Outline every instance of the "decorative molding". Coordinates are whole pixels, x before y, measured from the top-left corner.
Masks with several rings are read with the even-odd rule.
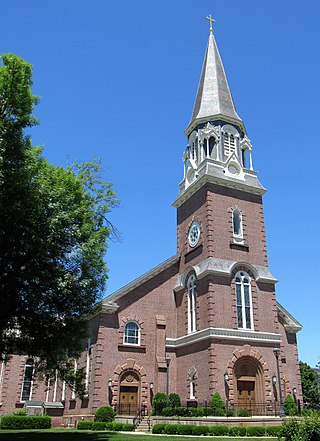
[[[284,327],[287,333],[295,333],[299,332],[302,328],[302,326],[285,308],[278,302],[277,301],[278,312],[284,321]]]
[[[184,288],[186,282],[186,278],[190,271],[194,271],[198,279],[200,279],[208,275],[217,275],[229,277],[237,267],[242,266],[252,271],[254,278],[256,282],[261,282],[274,284],[277,283],[277,279],[273,276],[268,267],[253,265],[247,262],[239,262],[222,259],[211,257],[209,257],[198,264],[193,266],[189,266],[183,273],[179,275],[175,286],[172,290],[177,291]]]
[[[281,334],[272,333],[237,329],[215,328],[206,328],[206,329],[189,334],[181,337],[175,338],[166,338],[166,348],[174,348],[183,347],[192,344],[197,343],[204,340],[211,339],[243,340],[248,341],[260,341],[271,343],[280,343],[282,338]]]

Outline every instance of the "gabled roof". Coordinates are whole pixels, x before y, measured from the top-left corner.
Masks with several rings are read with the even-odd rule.
[[[218,49],[213,34],[210,34],[209,38],[201,75],[193,111],[192,118],[186,131],[187,133],[196,120],[208,120],[212,117],[221,116],[221,118],[225,117],[242,122],[236,111],[224,69]]]

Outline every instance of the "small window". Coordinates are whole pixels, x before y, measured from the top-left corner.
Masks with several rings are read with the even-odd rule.
[[[124,344],[140,345],[140,328],[138,324],[136,322],[130,321],[125,325],[124,338]]]
[[[31,358],[26,360],[24,375],[23,385],[22,389],[21,400],[23,402],[31,400],[32,392],[33,377],[34,363],[33,358],[32,360]]]
[[[253,329],[253,320],[251,292],[251,288],[250,277],[244,272],[238,272],[235,279],[236,283],[236,300],[237,316],[237,320],[238,328],[249,329]]]
[[[190,379],[190,399],[195,399],[196,397],[196,384],[195,373]]]
[[[232,214],[233,226],[233,235],[235,239],[240,240],[238,239],[242,240],[243,238],[242,218],[242,215],[240,211],[238,210],[233,210]]]

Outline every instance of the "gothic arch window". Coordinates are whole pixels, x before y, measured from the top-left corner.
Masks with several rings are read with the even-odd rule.
[[[188,306],[188,333],[191,333],[196,331],[196,279],[195,275],[192,274],[188,279],[187,284]]]
[[[248,274],[240,270],[235,276],[236,294],[237,321],[238,328],[247,329],[253,329],[253,315],[252,308],[251,285],[251,280]]]
[[[231,125],[226,124],[228,125],[223,126],[222,131],[223,139],[222,137],[223,145],[223,150],[225,158],[227,158],[234,153],[238,156],[239,156],[237,148],[238,143],[239,135],[238,131]]]
[[[244,168],[248,169],[250,168],[249,157],[249,150],[246,148],[241,150],[242,156],[242,164]]]
[[[32,392],[33,379],[34,361],[34,360],[30,358],[26,360],[24,372],[24,377],[23,381],[21,397],[21,401],[23,402],[31,400]]]
[[[136,345],[140,345],[140,328],[138,324],[136,322],[132,321],[128,321],[125,326],[123,343],[126,344]]]
[[[238,210],[234,209],[232,212],[233,233],[233,236],[236,241],[242,241],[243,239],[243,232],[242,217],[242,213]]]

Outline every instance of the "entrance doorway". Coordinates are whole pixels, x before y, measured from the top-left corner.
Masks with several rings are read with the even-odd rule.
[[[251,381],[239,380],[237,381],[238,397],[238,407],[241,408],[251,408],[255,406],[255,381]]]
[[[120,383],[118,405],[118,413],[124,415],[136,415],[139,405],[140,381],[140,379],[137,373],[133,371],[126,371],[120,379]]]

